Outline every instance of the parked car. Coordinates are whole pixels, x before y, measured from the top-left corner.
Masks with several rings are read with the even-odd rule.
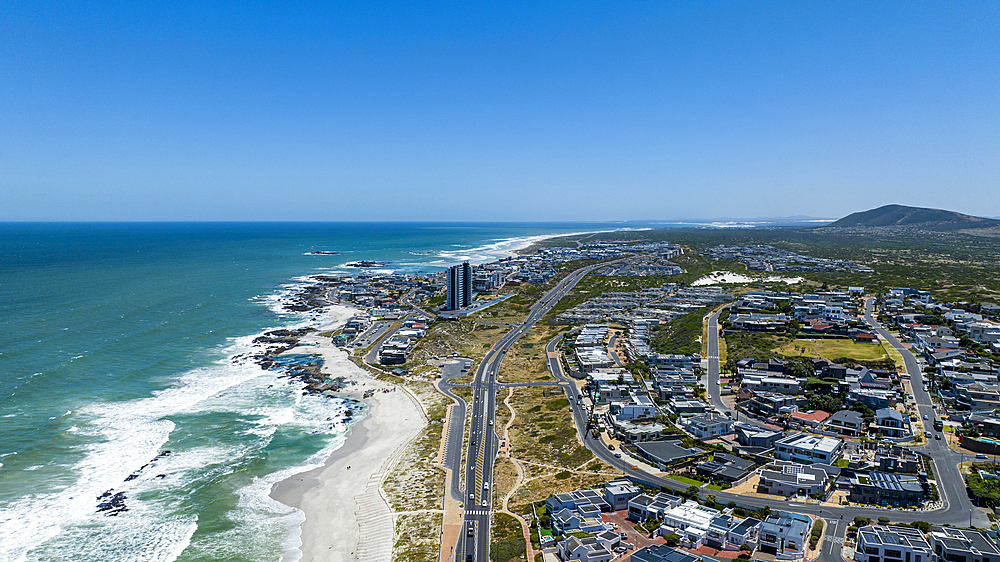
[[[621,458],[622,455],[619,453],[615,453],[614,457],[615,456],[617,458]]]

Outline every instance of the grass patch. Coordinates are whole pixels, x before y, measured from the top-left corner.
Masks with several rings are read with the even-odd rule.
[[[882,345],[870,344],[858,344],[849,338],[838,339],[795,339],[776,348],[775,352],[786,357],[800,357],[805,356],[830,358],[848,358],[860,361],[880,361],[889,357]]]
[[[556,411],[565,409],[569,407],[569,403],[568,399],[564,398],[558,398],[560,399],[552,400],[545,404],[545,409],[551,411]]]
[[[494,562],[508,562],[512,560],[525,560],[526,545],[519,522],[513,517],[504,513],[496,513],[492,520],[490,554],[490,560]]]
[[[678,318],[668,323],[658,326],[651,340],[651,346],[660,353],[689,355],[702,352],[702,344],[701,339],[703,324],[703,317],[708,309],[699,309]]]
[[[669,479],[700,487],[705,483],[701,481],[682,475],[676,473],[672,473],[667,476]]]

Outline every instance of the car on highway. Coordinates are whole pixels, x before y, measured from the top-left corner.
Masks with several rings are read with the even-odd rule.
[[[928,415],[924,414],[923,416],[923,420],[929,420]]]
[[[935,434],[935,439],[937,440],[941,440],[941,434]]]
[[[705,395],[707,396],[707,399],[711,399],[712,397],[712,395],[710,394]]]
[[[470,493],[469,495],[469,499],[474,501],[475,497],[474,493]]]
[[[474,529],[470,523],[467,534],[468,537],[473,537],[474,535]]]
[[[931,437],[931,433],[929,431],[925,431],[925,436],[926,438],[930,438]]]
[[[613,444],[609,444],[608,447],[609,450],[615,450],[615,446]]]
[[[988,458],[985,454],[979,453],[980,454],[976,454],[976,459],[984,460]]]
[[[620,458],[622,457],[621,453],[615,453],[615,458]]]

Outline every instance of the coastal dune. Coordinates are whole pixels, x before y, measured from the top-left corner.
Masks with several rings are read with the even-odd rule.
[[[406,447],[425,425],[426,420],[416,400],[403,389],[374,379],[370,374],[350,361],[345,351],[333,346],[329,339],[312,334],[299,343],[309,345],[301,350],[324,356],[324,372],[333,377],[342,377],[349,382],[342,396],[362,400],[369,407],[365,417],[351,428],[345,444],[333,452],[322,467],[295,475],[277,484],[270,496],[282,503],[302,510],[306,516],[301,528],[301,560],[305,562],[364,560],[368,561],[391,560],[393,528],[390,510],[379,489],[383,477]]]

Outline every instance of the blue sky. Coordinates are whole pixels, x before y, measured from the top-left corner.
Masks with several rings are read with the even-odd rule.
[[[998,2],[500,2],[476,3],[196,2],[30,3],[14,1],[0,4],[0,220],[641,220],[804,215],[836,217],[890,203],[934,207],[1000,217],[1000,10]]]

